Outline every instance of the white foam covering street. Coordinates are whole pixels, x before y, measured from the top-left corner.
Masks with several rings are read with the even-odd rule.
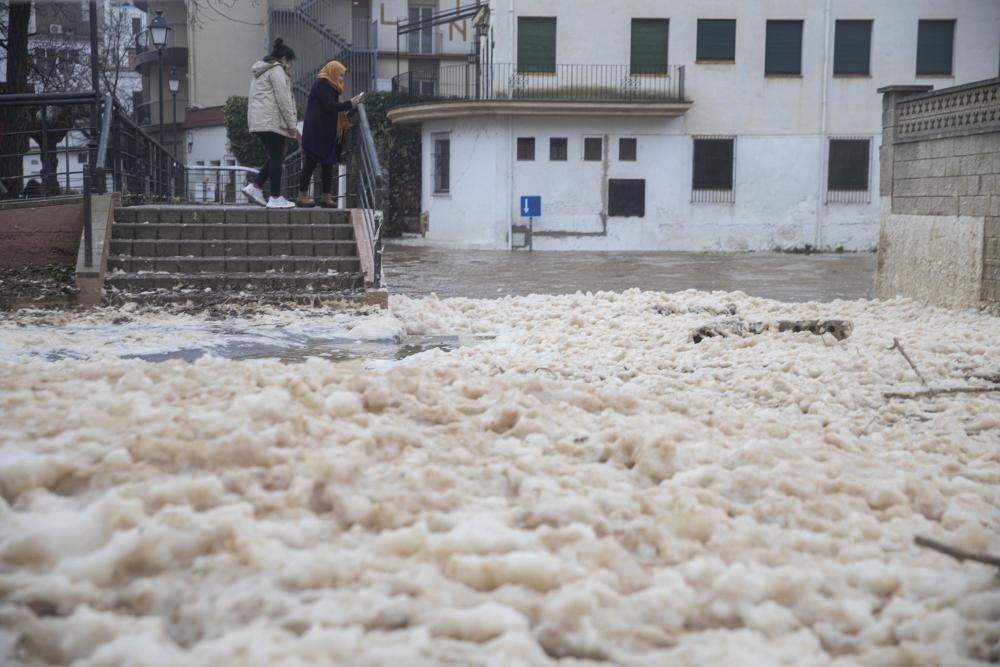
[[[930,308],[909,300],[788,304],[736,294],[630,292],[521,297],[493,300],[393,298],[390,312],[337,323],[356,337],[476,335],[478,343],[448,352],[433,350],[376,368],[312,358],[296,365],[267,360],[142,361],[99,352],[99,338],[54,362],[50,351],[72,347],[65,332],[103,326],[93,315],[61,315],[51,328],[18,326],[16,316],[0,323],[0,661],[5,665],[479,665],[902,666],[990,664],[1000,660],[1000,581],[996,567],[956,560],[913,544],[919,534],[974,552],[1000,554],[1000,392],[889,399],[883,393],[925,388],[892,343],[898,340],[932,387],[991,386],[982,376],[1000,373],[1000,317]],[[744,338],[689,339],[691,330],[723,317],[728,303],[746,320],[848,319],[854,326],[850,339],[772,331]],[[174,344],[150,335],[164,316],[129,313],[144,351]],[[257,315],[270,326],[286,315]]]

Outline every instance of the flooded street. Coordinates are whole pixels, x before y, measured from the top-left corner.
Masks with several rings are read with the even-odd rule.
[[[631,288],[653,291],[675,292],[690,289],[709,291],[741,291],[749,295],[793,302],[872,298],[876,254],[813,254],[759,253],[737,254],[698,253],[509,252],[432,247],[403,241],[386,243],[384,256],[385,274],[391,293],[419,297],[436,294],[440,297],[494,298],[507,295],[550,294],[625,290]]]

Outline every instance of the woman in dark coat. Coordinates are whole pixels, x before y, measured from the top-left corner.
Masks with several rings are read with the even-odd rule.
[[[299,194],[295,202],[297,206],[308,208],[315,205],[308,192],[311,179],[317,164],[321,165],[322,197],[320,207],[331,208],[335,206],[332,196],[333,165],[339,163],[344,136],[350,125],[347,113],[355,109],[360,101],[359,96],[341,103],[346,67],[338,61],[331,61],[322,68],[310,92],[308,100],[302,136],[302,146],[305,160],[301,174]]]

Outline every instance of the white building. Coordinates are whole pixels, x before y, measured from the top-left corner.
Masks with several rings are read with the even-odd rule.
[[[854,250],[874,248],[878,232],[878,150],[882,131],[879,87],[902,84],[948,86],[997,76],[1000,62],[1000,3],[995,0],[773,0],[751,3],[738,0],[620,0],[613,5],[599,0],[491,0],[480,66],[441,67],[439,93],[451,99],[396,108],[389,114],[394,123],[421,124],[424,150],[422,206],[429,219],[428,238],[501,249],[521,242],[521,196],[541,197],[541,215],[532,221],[534,249],[744,251],[805,247]]]

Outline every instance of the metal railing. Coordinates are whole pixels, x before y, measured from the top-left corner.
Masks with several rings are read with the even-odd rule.
[[[90,199],[93,194],[102,194],[110,190],[120,193],[122,204],[165,202],[182,198],[186,187],[184,166],[175,161],[168,150],[147,134],[126,115],[111,95],[100,96],[90,92],[75,93],[10,94],[0,96],[0,112],[6,126],[0,140],[0,180],[6,197],[53,197],[76,191],[75,184],[84,198],[84,265],[92,268],[94,259],[93,226],[90,217]],[[60,156],[76,155],[77,164],[60,169]],[[38,164],[37,181],[31,171],[33,157],[32,142],[37,146]],[[29,173],[24,173],[24,159],[28,159]],[[70,144],[60,148],[60,141]]]
[[[355,129],[356,140],[352,163],[352,171],[355,175],[357,187],[357,203],[364,217],[364,222],[367,229],[374,266],[373,277],[373,287],[377,288],[381,286],[382,270],[382,245],[384,229],[383,200],[388,178],[380,162],[364,105],[358,107],[358,122]]]
[[[194,165],[188,164],[185,168],[185,177],[184,186],[180,198],[184,202],[194,204],[245,204],[246,200],[242,190],[252,177],[258,173],[258,169],[236,165]]]
[[[374,264],[372,287],[381,287],[384,226],[382,208],[389,177],[380,162],[364,104],[360,104],[356,110],[352,126],[345,137],[345,145],[342,152],[341,164],[346,166],[346,170],[340,172],[340,165],[334,165],[339,170],[334,173],[333,194],[337,207],[358,209],[362,214],[367,233],[369,248]],[[281,192],[287,199],[293,199],[299,192],[303,155],[301,147],[286,155],[283,163]],[[316,195],[320,170],[318,166],[311,182],[312,196]]]
[[[0,181],[8,198],[20,197],[29,198],[82,194],[84,176],[93,157],[91,152],[99,130],[98,99],[89,93],[16,94],[0,96],[0,111],[5,121],[0,143]]]
[[[554,65],[551,71],[523,71],[514,63],[493,63],[483,65],[469,64],[441,67],[431,97],[438,99],[494,101],[591,102],[667,102],[684,101],[685,66],[668,66],[660,73],[636,73],[627,65]],[[407,72],[393,78],[392,89],[396,96],[416,96],[427,102],[426,75]]]

